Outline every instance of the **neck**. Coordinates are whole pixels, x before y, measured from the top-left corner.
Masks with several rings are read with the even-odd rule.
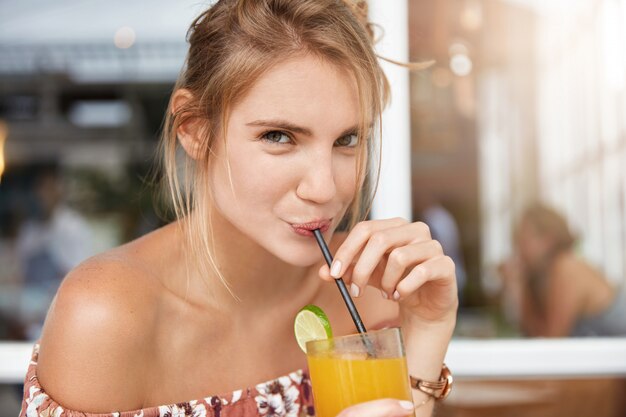
[[[192,281],[201,282],[207,285],[201,285],[200,294],[206,295],[207,302],[221,310],[235,311],[240,310],[245,314],[255,311],[282,306],[293,305],[300,307],[311,301],[322,282],[318,279],[311,278],[311,268],[318,269],[321,265],[305,268],[288,264],[263,248],[235,227],[216,210],[213,210],[210,227],[213,238],[208,237],[212,255],[222,277],[209,265],[206,269],[198,268],[196,273],[191,272]],[[191,224],[197,227],[196,219],[192,217]]]

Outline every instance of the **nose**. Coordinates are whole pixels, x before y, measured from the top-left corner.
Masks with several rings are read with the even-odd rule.
[[[311,159],[303,165],[301,178],[296,189],[296,193],[299,198],[319,204],[330,202],[337,192],[335,181],[332,151]]]

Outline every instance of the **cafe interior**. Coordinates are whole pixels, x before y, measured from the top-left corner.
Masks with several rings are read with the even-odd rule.
[[[456,329],[445,360],[456,378],[452,394],[436,406],[435,416],[575,416],[615,417],[626,416],[626,333],[602,334],[567,328],[552,332],[529,322],[522,295],[526,282],[515,278],[524,253],[536,251],[541,243],[527,236],[527,224],[532,221],[563,224],[572,237],[571,252],[599,276],[597,285],[609,288],[618,300],[626,298],[626,0],[369,0],[369,14],[379,38],[377,54],[399,61],[429,63],[417,71],[382,61],[392,86],[392,101],[384,116],[381,179],[370,218],[397,216],[426,223],[455,262],[460,304]],[[0,417],[19,415],[24,377],[33,343],[38,339],[48,307],[65,273],[88,257],[138,237],[167,223],[154,181],[155,156],[164,112],[187,51],[186,28],[210,1],[28,0],[0,3]],[[62,223],[51,225],[41,221],[47,211],[62,213]],[[615,326],[626,330],[626,315],[614,314],[610,319]],[[54,236],[47,251],[39,251],[47,234]],[[540,283],[529,289],[542,296]]]

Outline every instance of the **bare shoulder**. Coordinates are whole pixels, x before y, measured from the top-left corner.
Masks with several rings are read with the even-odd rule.
[[[88,260],[69,273],[63,282],[50,308],[42,334],[37,373],[41,385],[50,396],[68,409],[86,412],[111,412],[111,404],[131,410],[142,404],[142,367],[146,360],[146,352],[150,345],[156,314],[155,302],[150,302],[158,293],[153,279],[148,272],[127,257],[108,253]]]
[[[564,252],[555,257],[552,265],[550,271],[551,278],[555,281],[571,284],[578,281],[585,281],[586,275],[592,274],[593,271],[588,264],[571,252]]]

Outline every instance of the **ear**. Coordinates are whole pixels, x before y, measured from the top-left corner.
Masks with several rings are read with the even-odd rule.
[[[176,132],[177,138],[186,152],[192,159],[197,160],[203,156],[203,140],[201,135],[203,124],[203,120],[197,117],[193,117],[188,119],[179,126]],[[187,105],[193,98],[192,93],[186,89],[178,89],[173,93],[172,100],[171,110],[173,114],[177,113]]]

